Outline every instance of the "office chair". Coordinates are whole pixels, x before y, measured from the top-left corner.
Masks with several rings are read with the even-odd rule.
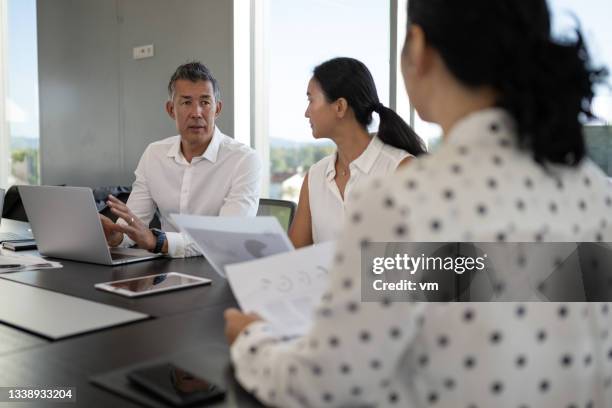
[[[287,231],[292,223],[295,213],[297,205],[292,201],[272,199],[264,199],[259,199],[259,204],[257,214],[257,216],[273,216],[277,218],[281,226]]]
[[[109,218],[116,223],[117,217],[106,204],[106,201],[109,194],[113,195],[124,203],[128,203],[127,202],[132,190],[132,186],[106,186],[94,188],[93,191],[94,199],[99,213]],[[160,223],[161,215],[157,208],[155,214],[149,225],[149,228],[161,228],[161,221]]]
[[[5,192],[4,199],[4,205],[2,209],[2,218],[12,219],[17,221],[28,222],[28,219],[18,190],[18,186],[13,185]]]

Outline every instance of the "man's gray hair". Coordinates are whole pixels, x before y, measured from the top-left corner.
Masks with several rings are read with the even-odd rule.
[[[174,94],[176,81],[180,79],[187,80],[192,82],[203,81],[209,81],[212,85],[216,101],[221,101],[221,94],[218,82],[209,69],[205,65],[198,61],[193,61],[179,66],[172,76],[168,85],[168,90],[169,96],[172,100]]]

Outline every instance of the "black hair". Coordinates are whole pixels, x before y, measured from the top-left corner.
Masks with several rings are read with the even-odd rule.
[[[384,143],[402,149],[415,156],[425,153],[425,148],[423,142],[410,126],[403,121],[394,111],[386,107],[380,102],[372,75],[366,66],[361,62],[353,58],[342,57],[329,60],[317,66],[314,70],[313,76],[320,86],[328,101],[332,102],[342,98],[346,99],[348,105],[353,111],[357,121],[365,128],[372,123],[372,112],[379,113],[380,121],[377,137]]]
[[[584,157],[586,152],[581,119],[592,119],[591,104],[596,84],[605,81],[607,70],[593,68],[580,30],[576,29],[576,39],[556,40],[552,38],[550,16],[546,0],[465,0],[460,2],[452,0],[409,0],[408,5],[408,23],[420,26],[424,32],[427,44],[438,51],[450,72],[460,81],[470,87],[490,86],[498,93],[497,105],[510,113],[516,121],[518,141],[521,147],[530,149],[535,160],[541,164],[549,162],[576,166]]]
[[[221,101],[221,94],[218,82],[209,69],[205,65],[198,61],[192,61],[179,66],[172,75],[168,85],[168,92],[171,99],[175,89],[175,82],[180,79],[187,80],[192,82],[203,81],[209,81],[212,85],[216,101]]]

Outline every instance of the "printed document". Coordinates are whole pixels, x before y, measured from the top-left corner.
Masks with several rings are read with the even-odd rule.
[[[328,242],[293,251],[247,262],[226,266],[226,273],[235,297],[243,311],[256,313],[273,325],[279,334],[291,336],[305,334],[311,326],[314,311],[328,285],[330,268],[334,254],[335,242]]]
[[[293,245],[275,217],[215,217],[172,214],[172,218],[178,227],[191,238],[216,271],[225,278],[225,265],[247,261],[294,250]]]

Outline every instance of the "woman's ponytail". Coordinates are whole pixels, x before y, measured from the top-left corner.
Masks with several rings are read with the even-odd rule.
[[[389,108],[385,107],[380,103],[373,105],[372,110],[378,114],[380,119],[379,128],[377,135],[380,140],[384,143],[406,151],[414,156],[418,156],[422,154],[426,153],[426,149],[421,139],[414,131],[396,112]]]
[[[313,77],[318,82],[329,101],[334,101],[340,98],[344,98],[354,113],[356,120],[365,128],[371,124],[373,111],[380,115],[380,122],[378,134],[379,139],[385,143],[404,150],[415,156],[425,153],[424,144],[418,136],[394,111],[385,107],[380,103],[373,78],[367,67],[361,62],[352,58],[341,57],[332,59],[321,64],[314,69]]]

